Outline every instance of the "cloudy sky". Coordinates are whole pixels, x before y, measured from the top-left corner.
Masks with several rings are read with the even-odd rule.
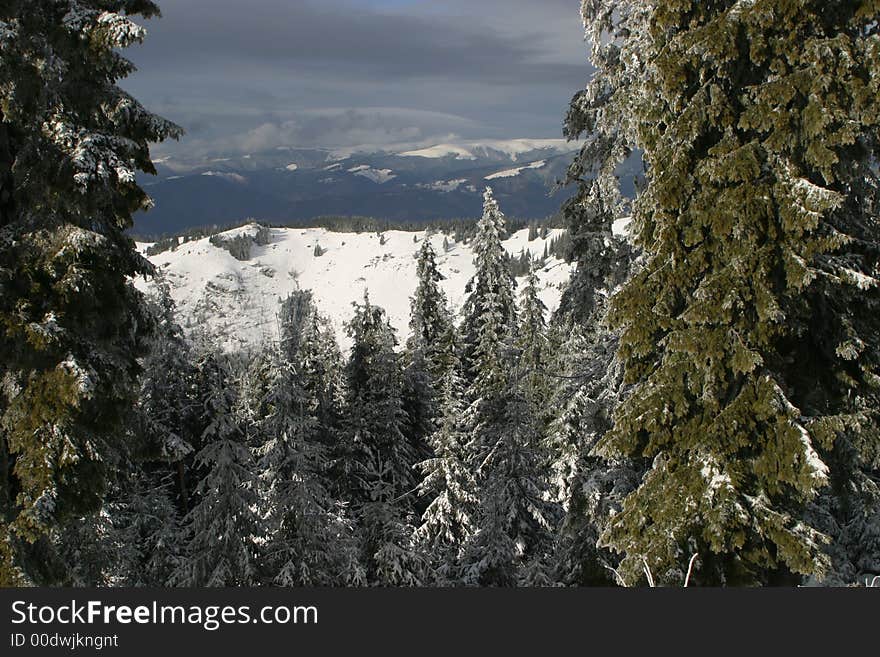
[[[140,70],[123,84],[150,108],[183,125],[189,134],[180,145],[159,147],[155,153],[227,154],[252,152],[281,145],[333,147],[427,143],[449,138],[559,137],[567,103],[590,75],[577,0],[160,0],[163,18],[147,22],[148,41],[126,52]]]

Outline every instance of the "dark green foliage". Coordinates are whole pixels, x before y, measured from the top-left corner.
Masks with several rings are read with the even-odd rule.
[[[511,257],[510,262],[510,270],[513,277],[518,278],[525,276],[531,271],[534,266],[531,253],[524,248],[518,256]]]
[[[546,568],[552,548],[552,530],[558,520],[558,507],[546,499],[548,483],[543,470],[540,452],[541,426],[534,408],[526,396],[514,384],[501,395],[476,401],[478,422],[468,448],[470,465],[476,477],[479,503],[475,511],[474,532],[464,544],[460,564],[460,581],[466,585],[497,586],[535,585],[548,583]]]
[[[548,310],[538,295],[540,282],[533,268],[528,273],[525,286],[522,291],[519,309],[519,322],[514,344],[516,350],[514,371],[516,376],[522,383],[525,393],[536,409],[545,409],[550,393],[550,383],[546,366],[550,359],[546,317]]]
[[[439,413],[439,397],[450,363],[451,351],[449,341],[454,338],[455,331],[445,295],[439,284],[444,278],[437,266],[435,253],[429,239],[426,239],[419,253],[417,266],[418,284],[411,302],[410,336],[404,356],[405,361],[404,382],[404,407],[408,418],[406,434],[411,443],[416,447],[419,462],[432,454],[427,442],[428,436],[434,432]]]
[[[218,248],[226,250],[236,259],[242,261],[250,261],[254,239],[248,235],[239,235],[231,238],[215,235],[210,238],[210,243]]]
[[[270,379],[264,402],[265,414],[257,420],[257,428],[265,442],[261,445],[259,465],[261,484],[260,506],[264,511],[262,517],[267,524],[259,568],[272,583],[283,586],[324,586],[357,583],[360,578],[353,527],[344,506],[332,498],[324,479],[328,465],[328,448],[322,441],[327,427],[322,427],[316,414],[320,404],[306,386],[301,357],[288,362],[279,351],[272,362]],[[300,356],[305,350],[300,349],[296,355]]]
[[[617,337],[603,328],[601,312],[590,327],[564,324],[554,326],[549,340],[553,354],[545,365],[555,373],[555,384],[550,406],[555,409],[555,416],[547,431],[543,452],[549,460],[551,496],[564,510],[564,518],[557,530],[555,552],[553,558],[554,580],[565,585],[588,586],[618,584],[611,570],[619,565],[619,559],[612,552],[599,546],[599,537],[621,507],[623,499],[636,488],[646,468],[643,460],[624,458],[605,459],[598,456],[593,451],[597,443],[613,426],[613,414],[625,392],[622,368],[616,357]]]
[[[600,307],[604,305],[604,299],[629,278],[634,251],[627,240],[612,233],[612,224],[616,217],[604,196],[600,185],[594,181],[579,183],[579,193],[565,205],[565,213],[570,225],[564,239],[553,243],[551,252],[563,259],[576,261],[577,269],[564,293],[560,304],[559,315],[583,324],[595,323],[595,316]]]
[[[542,424],[533,402],[522,384],[516,347],[517,311],[514,299],[514,281],[510,271],[509,260],[500,243],[505,221],[490,189],[486,190],[483,216],[474,243],[476,273],[471,282],[462,331],[465,346],[463,359],[471,378],[465,397],[469,406],[463,414],[460,430],[447,416],[444,433],[440,435],[453,457],[459,431],[468,437],[463,446],[463,460],[475,485],[474,489],[462,472],[437,496],[441,501],[453,491],[460,509],[453,509],[459,516],[445,512],[447,526],[455,519],[458,533],[467,533],[456,569],[459,583],[470,585],[506,586],[543,583],[555,517],[555,505],[545,500],[548,483],[540,453]],[[543,325],[542,308],[526,292],[528,320],[536,325],[528,329],[540,332]],[[444,471],[456,474],[456,462],[447,456]]]
[[[160,239],[145,249],[145,255],[148,257],[152,257],[161,253],[175,250],[180,244],[180,237],[174,236]]]
[[[123,423],[137,385],[138,363],[150,325],[142,310],[141,299],[127,278],[151,271],[124,233],[132,224],[132,212],[150,207],[150,200],[135,181],[135,172],[155,173],[147,144],[180,134],[179,128],[153,115],[115,84],[134,69],[118,50],[142,40],[145,32],[126,17],[159,13],[152,1],[113,0],[60,2],[13,0],[0,5],[0,190],[0,454],[0,519],[3,537],[0,547],[0,583],[57,583],[56,578],[40,565],[52,560],[47,535],[70,519],[93,513],[100,507],[110,473],[127,452]]]
[[[422,351],[427,361],[426,365],[432,378],[432,384],[437,389],[445,374],[444,359],[444,339],[453,329],[452,319],[445,294],[439,284],[445,278],[440,272],[436,262],[436,253],[427,238],[419,252],[417,268],[418,284],[414,295],[411,300],[411,315],[410,324],[411,336],[408,342],[408,347],[411,351],[418,350]]]
[[[184,519],[183,538],[185,545],[184,558],[174,573],[172,583],[185,586],[246,586],[256,584],[258,572],[257,544],[263,529],[257,515],[256,465],[246,439],[246,432],[234,410],[236,406],[236,390],[231,377],[231,370],[225,358],[206,353],[198,361],[199,385],[203,395],[202,416],[207,424],[201,438],[203,446],[194,459],[200,478],[195,490],[198,501]]]
[[[155,328],[148,354],[144,360],[137,409],[139,426],[138,432],[143,440],[138,457],[145,460],[160,460],[170,463],[178,463],[192,452],[201,430],[197,409],[196,374],[189,344],[175,318],[175,308],[167,283],[158,275],[154,280],[157,293],[147,306],[152,315]]]
[[[254,242],[257,246],[266,246],[271,244],[272,235],[272,231],[269,227],[260,225],[256,233],[253,238]]]
[[[780,1],[706,3],[683,0],[659,4],[651,11],[644,98],[634,114],[651,179],[636,208],[637,242],[646,252],[645,267],[614,297],[611,320],[623,330],[619,349],[634,391],[618,410],[613,430],[599,443],[602,454],[650,457],[654,465],[602,537],[602,542],[625,556],[620,572],[629,583],[640,580],[645,560],[658,581],[681,584],[691,554],[700,555],[695,581],[705,584],[793,583],[792,573],[822,575],[829,567],[821,525],[805,521],[805,508],[828,483],[846,504],[859,504],[852,486],[864,491],[877,467],[878,334],[876,179],[872,169],[880,124],[880,53],[876,2]]]
[[[150,586],[166,586],[183,563],[185,547],[182,542],[180,513],[173,500],[175,485],[173,477],[162,474],[161,470],[155,473],[141,471],[133,473],[117,500],[108,504],[104,512],[109,518],[108,538],[104,541],[111,544],[100,567],[109,575],[105,583],[117,586],[135,587]]]
[[[277,351],[270,353],[267,384],[260,405],[261,411],[253,421],[261,438],[260,453],[261,504],[267,524],[267,538],[260,567],[270,582],[285,586],[345,585],[362,582],[362,570],[358,562],[353,522],[347,509],[331,494],[332,482],[328,480],[331,451],[339,431],[341,363],[334,338],[315,308],[310,291],[297,291],[282,303],[279,318],[281,339]]]
[[[411,525],[415,501],[415,475],[413,467],[419,459],[418,446],[410,442],[405,433],[408,420],[402,396],[403,373],[399,355],[395,352],[396,338],[383,309],[372,305],[365,293],[364,304],[355,306],[355,316],[347,327],[354,344],[345,371],[346,395],[344,435],[336,450],[336,474],[343,500],[353,504],[361,536],[361,552],[368,583],[375,585],[415,585],[421,583],[424,577],[422,557],[415,551]]]
[[[365,501],[371,497],[371,491],[376,479],[388,484],[397,496],[410,491],[414,485],[412,466],[417,460],[415,451],[405,438],[404,431],[407,419],[402,400],[402,370],[400,356],[395,352],[396,338],[383,309],[373,305],[365,294],[363,305],[355,305],[355,316],[347,327],[354,344],[345,370],[346,388],[345,421],[345,439],[341,448],[349,450],[349,456],[354,458],[353,468],[349,469],[347,488],[353,501]]]

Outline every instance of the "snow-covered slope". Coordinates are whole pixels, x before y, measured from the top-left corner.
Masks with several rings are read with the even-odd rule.
[[[523,166],[498,172],[485,177],[485,180],[494,180],[519,176],[523,171],[531,169],[538,169],[542,168],[546,165],[546,161],[542,160]]]
[[[429,239],[438,255],[438,264],[446,278],[443,287],[456,313],[460,312],[465,296],[465,286],[474,273],[473,255],[469,244],[456,243],[452,235],[390,231],[383,233],[338,233],[319,228],[306,229],[272,228],[270,244],[263,246],[253,245],[251,260],[238,261],[225,250],[214,246],[207,238],[186,243],[149,258],[164,274],[178,308],[181,323],[189,332],[205,329],[218,338],[226,350],[234,350],[277,338],[276,316],[280,301],[296,289],[312,289],[319,309],[332,320],[341,344],[346,350],[350,344],[343,327],[353,314],[352,303],[361,301],[367,289],[373,302],[385,308],[401,342],[407,338],[410,300],[417,283],[415,257],[424,239]],[[538,275],[542,286],[541,297],[551,313],[558,307],[564,285],[570,278],[572,266],[551,257]],[[546,239],[528,240],[528,230],[520,230],[505,242],[506,249],[516,256],[526,249],[539,259],[547,242],[559,236],[563,230],[551,230]],[[222,234],[226,239],[244,234],[256,235],[257,226],[249,225]],[[316,256],[316,246],[320,246],[324,254]],[[450,250],[444,251],[444,239],[448,240]],[[144,251],[148,245],[140,244],[139,248]]]
[[[576,143],[561,139],[514,139],[512,140],[486,140],[439,144],[424,148],[402,152],[398,154],[405,157],[419,157],[431,159],[436,159],[453,156],[459,160],[475,160],[479,157],[495,156],[502,155],[516,161],[524,155],[538,151],[547,151],[558,154],[571,152],[578,149]]]

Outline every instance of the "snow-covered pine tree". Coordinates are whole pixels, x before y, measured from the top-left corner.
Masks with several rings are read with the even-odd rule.
[[[283,300],[279,309],[278,322],[280,341],[279,345],[282,355],[287,362],[296,362],[300,355],[303,343],[306,338],[306,327],[314,316],[316,312],[312,292],[308,290],[296,290]]]
[[[499,411],[493,422],[482,423],[469,446],[478,484],[479,505],[476,512],[475,530],[465,543],[460,562],[460,582],[467,585],[492,586],[541,585],[551,584],[548,566],[553,548],[552,532],[559,518],[559,508],[547,499],[548,483],[541,451],[541,423],[533,406],[518,382],[514,379],[503,394],[493,400]]]
[[[407,422],[402,399],[402,371],[400,355],[395,352],[396,337],[383,309],[372,304],[365,292],[363,304],[355,304],[355,315],[346,328],[353,342],[350,356],[345,368],[346,388],[345,424],[346,442],[356,462],[349,486],[352,501],[364,501],[370,497],[368,484],[361,480],[368,465],[390,483],[398,496],[408,492],[414,487],[412,468],[415,462],[415,452],[407,441],[403,432]]]
[[[118,50],[141,41],[146,33],[130,17],[158,15],[157,6],[148,0],[71,0],[65,3],[13,0],[0,5],[0,326],[0,508],[0,583],[53,583],[66,566],[57,562],[45,537],[67,520],[99,509],[111,468],[128,449],[121,426],[136,390],[137,362],[149,324],[142,312],[141,298],[127,279],[151,269],[126,234],[135,211],[148,208],[151,202],[135,180],[135,171],[154,173],[147,144],[180,135],[180,129],[150,113],[116,84],[134,69]]]
[[[439,413],[438,396],[436,385],[429,371],[431,368],[420,341],[410,341],[402,356],[403,366],[401,399],[406,419],[403,431],[408,444],[412,446],[413,457],[417,462],[429,457],[432,453],[427,439],[434,431]],[[424,508],[417,502],[417,511],[421,512]]]
[[[642,103],[648,16],[654,1],[612,0],[582,0],[581,11],[588,41],[592,44],[591,62],[597,71],[586,88],[575,95],[570,104],[564,127],[566,138],[583,140],[583,145],[568,171],[566,184],[578,186],[576,193],[563,207],[577,269],[564,293],[559,312],[581,323],[588,323],[602,300],[602,290],[612,291],[627,279],[634,252],[628,241],[613,235],[612,224],[630,205],[621,195],[616,169],[636,152],[638,142],[635,109]]]
[[[298,379],[305,392],[315,405],[312,411],[318,423],[321,439],[327,446],[335,445],[340,430],[344,388],[342,356],[333,329],[328,320],[319,313],[315,307],[311,291],[295,291],[283,302],[279,317],[282,355],[289,362],[298,364]]]
[[[58,584],[68,587],[101,587],[114,585],[112,575],[116,563],[122,556],[117,551],[117,546],[113,540],[112,511],[110,505],[106,505],[97,512],[67,521],[53,536],[53,546],[64,563],[69,565],[64,573],[59,573]]]
[[[419,493],[429,502],[416,533],[418,547],[430,560],[436,584],[443,585],[456,577],[455,568],[465,545],[475,529],[475,517],[478,501],[475,478],[468,460],[465,446],[470,438],[462,420],[466,406],[464,399],[465,391],[453,345],[452,354],[443,385],[439,427],[429,440],[434,456],[417,465],[424,477],[419,486]]]
[[[550,405],[557,413],[548,429],[543,452],[549,460],[550,499],[559,504],[565,514],[556,534],[553,561],[554,580],[568,586],[616,585],[612,570],[620,561],[611,551],[598,547],[599,536],[616,513],[620,511],[623,499],[635,489],[646,468],[643,461],[626,458],[605,459],[593,453],[594,447],[612,426],[613,412],[624,396],[622,365],[615,357],[618,344],[617,337],[603,326],[603,315],[598,314],[589,328],[559,322],[552,327],[553,342],[560,342],[547,366],[557,373],[555,387]]]
[[[468,406],[463,417],[465,428],[469,435],[467,445],[469,466],[475,471],[486,454],[491,451],[495,443],[497,430],[503,424],[504,396],[508,390],[514,355],[513,341],[516,325],[516,308],[513,289],[515,282],[510,272],[509,259],[503,248],[500,237],[503,230],[504,220],[490,188],[486,189],[484,200],[484,213],[478,225],[474,245],[476,273],[468,285],[470,293],[464,304],[464,320],[461,328],[462,340],[462,371],[469,377],[465,398]]]
[[[466,398],[469,405],[465,415],[467,429],[471,436],[468,442],[472,454],[491,449],[494,439],[483,440],[482,434],[487,431],[491,432],[500,424],[503,396],[509,383],[514,352],[513,341],[516,325],[515,282],[510,272],[509,259],[503,248],[500,237],[504,227],[504,220],[490,188],[486,189],[484,200],[484,211],[474,242],[476,272],[468,286],[470,293],[464,304],[464,320],[461,328],[463,360],[462,370],[469,375]]]
[[[188,512],[190,489],[189,480],[192,455],[202,429],[197,407],[198,401],[195,386],[195,368],[190,346],[175,318],[175,308],[167,282],[158,272],[154,278],[155,294],[148,307],[154,316],[155,329],[150,344],[150,350],[144,361],[136,411],[138,428],[143,445],[142,460],[167,462],[169,469],[175,472],[175,497],[182,512]]]
[[[247,445],[255,451],[262,446],[266,438],[262,431],[262,424],[269,413],[268,400],[275,373],[275,368],[278,358],[272,345],[265,340],[258,345],[235,355],[230,361],[232,379],[231,383],[236,389],[234,413],[237,423],[244,429]]]
[[[360,577],[358,558],[352,523],[344,506],[332,498],[324,484],[328,448],[322,441],[322,429],[316,416],[317,402],[303,386],[297,363],[287,361],[282,351],[277,350],[266,398],[263,403],[266,415],[258,425],[265,442],[260,449],[261,507],[268,526],[262,550],[263,558],[260,568],[274,584],[282,586],[327,586],[357,583]]]
[[[519,308],[519,323],[515,340],[517,376],[521,377],[525,392],[533,405],[543,413],[548,410],[546,404],[549,399],[551,384],[547,376],[546,368],[550,358],[546,316],[547,309],[539,295],[540,282],[533,266],[531,266],[526,279],[526,285],[521,292]]]
[[[356,512],[358,519],[361,543],[362,563],[365,570],[366,582],[372,586],[409,587],[426,585],[429,575],[428,557],[422,553],[415,541],[413,519],[405,501],[395,494],[395,488],[379,469],[384,465],[374,461],[366,472],[367,481],[370,491],[370,499],[357,507]]]
[[[474,262],[477,271],[467,286],[470,292],[463,309],[464,316],[461,328],[464,367],[470,381],[480,376],[483,380],[481,386],[499,387],[505,385],[502,363],[506,342],[516,324],[515,282],[510,271],[510,259],[501,242],[505,227],[505,220],[491,189],[487,187],[484,194],[483,215],[477,226],[477,233],[473,240]],[[487,377],[498,374],[501,378],[490,382]]]
[[[191,586],[246,586],[255,584],[257,575],[256,540],[265,533],[257,514],[256,468],[252,454],[247,444],[245,432],[235,413],[236,391],[229,366],[224,356],[208,352],[198,359],[199,385],[203,395],[203,417],[208,424],[201,438],[203,446],[195,457],[195,464],[199,471],[200,479],[195,491],[198,501],[184,519],[183,535],[186,555],[172,577],[174,585]]]
[[[173,500],[176,484],[172,475],[158,468],[155,472],[139,470],[126,479],[126,489],[118,494],[118,499],[108,504],[106,512],[109,516],[109,541],[112,546],[112,554],[106,565],[108,573],[108,583],[115,586],[134,587],[162,587],[168,585],[177,569],[183,564],[184,548],[182,541],[181,516]]]
[[[465,303],[465,319],[463,330],[466,357],[470,353],[469,369],[472,379],[465,396],[469,405],[463,416],[463,428],[467,432],[466,463],[477,482],[479,503],[474,516],[475,531],[465,543],[458,571],[459,581],[466,584],[503,586],[543,582],[538,564],[548,553],[553,517],[545,497],[546,483],[540,456],[541,426],[531,402],[524,393],[515,366],[516,307],[514,297],[514,280],[510,272],[509,260],[500,241],[505,222],[491,191],[487,188],[483,215],[474,242],[476,273],[470,285],[471,293]]]
[[[556,374],[551,406],[556,412],[543,445],[549,458],[552,499],[564,507],[565,517],[557,533],[554,560],[555,580],[567,585],[604,585],[614,583],[611,570],[619,561],[611,551],[597,547],[598,537],[644,471],[642,461],[622,457],[602,458],[592,451],[612,425],[611,416],[623,397],[622,366],[615,356],[620,339],[606,324],[607,298],[630,277],[637,263],[630,239],[613,235],[613,223],[630,205],[621,195],[616,169],[637,152],[637,134],[633,111],[641,102],[647,19],[654,2],[633,2],[629,0],[583,0],[581,10],[588,39],[592,44],[591,61],[597,72],[585,89],[573,97],[565,123],[566,136],[583,139],[583,146],[568,171],[567,184],[578,186],[575,196],[562,207],[568,225],[567,246],[551,243],[553,253],[562,248],[578,265],[564,293],[552,326],[553,356],[547,366]]]
[[[418,460],[417,453],[404,434],[407,420],[402,397],[402,370],[399,355],[395,352],[396,338],[383,309],[371,304],[366,291],[363,304],[355,304],[355,315],[346,328],[354,343],[345,369],[346,385],[345,430],[336,455],[338,475],[342,477],[343,500],[352,502],[361,534],[362,559],[370,585],[416,585],[424,580],[424,560],[415,548],[411,523],[415,500],[414,494],[415,482],[413,467]]]
[[[612,321],[623,329],[620,351],[633,392],[617,411],[614,427],[599,444],[603,454],[645,456],[654,465],[603,535],[603,544],[625,555],[619,571],[629,584],[641,580],[646,562],[657,581],[681,584],[691,554],[700,555],[694,581],[706,584],[795,583],[797,574],[821,575],[829,568],[822,525],[804,521],[804,509],[830,481],[834,498],[861,508],[876,492],[878,380],[880,353],[877,268],[876,163],[880,113],[877,4],[871,1],[706,2],[657,3],[651,10],[644,57],[648,63],[634,115],[650,172],[650,184],[639,200],[636,215],[637,242],[646,252],[646,265],[613,300]]]
[[[446,374],[444,358],[445,354],[443,341],[453,327],[453,323],[446,296],[439,283],[445,278],[439,270],[436,260],[436,254],[429,239],[425,239],[419,253],[417,265],[418,284],[411,300],[410,338],[407,345],[411,350],[419,347],[425,356],[434,387],[439,390]]]
[[[439,412],[439,397],[448,364],[448,337],[455,331],[445,294],[440,286],[440,281],[445,280],[436,263],[436,255],[429,239],[425,239],[418,255],[417,270],[418,283],[411,301],[410,335],[404,354],[404,407],[408,418],[406,435],[416,449],[418,460],[429,458],[432,452],[427,442],[428,436],[434,432]]]

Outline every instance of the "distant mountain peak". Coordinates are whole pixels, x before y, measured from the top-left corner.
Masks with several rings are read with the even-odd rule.
[[[540,151],[551,152],[555,154],[561,154],[575,151],[578,147],[577,143],[561,139],[528,139],[523,138],[506,140],[480,140],[438,144],[414,150],[409,150],[398,154],[404,157],[419,157],[433,159],[452,157],[458,160],[475,160],[479,158],[493,157],[508,158],[516,163],[523,156]]]

